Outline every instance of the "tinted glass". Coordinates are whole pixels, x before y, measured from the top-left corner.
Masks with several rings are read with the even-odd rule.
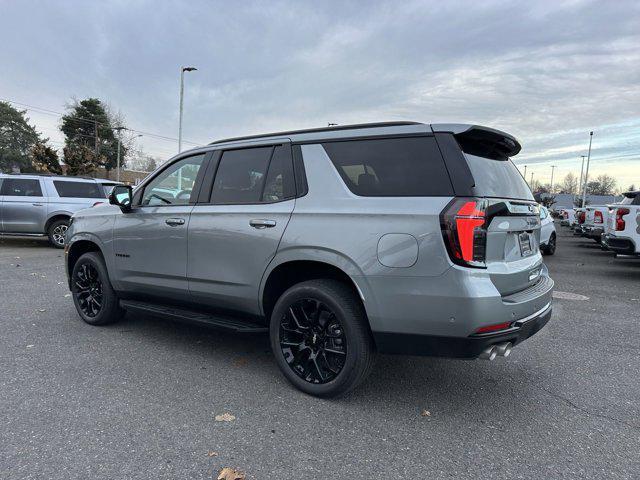
[[[476,191],[478,195],[489,197],[519,199],[533,200],[534,198],[528,185],[514,164],[509,159],[505,160],[496,160],[469,154],[465,154],[470,169],[474,178]]]
[[[543,208],[540,208],[540,218],[542,219],[546,219],[548,214],[547,213],[547,209],[545,207],[541,207]]]
[[[142,198],[141,205],[148,206],[185,205],[189,204],[197,176],[203,162],[205,154],[202,154],[180,160],[162,171],[145,186],[144,192]]]
[[[325,150],[347,186],[354,194],[362,196],[448,196],[453,194],[453,189],[443,160],[433,137],[402,138],[333,142],[323,144]]]
[[[261,201],[267,203],[280,201],[295,196],[294,177],[293,179],[291,150],[288,145],[286,146],[277,146],[274,150],[269,166]]]
[[[39,180],[35,179],[17,179],[5,178],[0,191],[0,195],[13,196],[42,196],[42,192]]]
[[[81,182],[61,181],[52,181],[57,192],[60,197],[87,198],[105,198],[102,188],[99,184],[91,182]]]
[[[211,202],[218,204],[238,204],[261,203],[266,174],[273,147],[256,148],[225,151],[220,161],[213,186]],[[272,189],[273,193],[278,194],[277,189]]]

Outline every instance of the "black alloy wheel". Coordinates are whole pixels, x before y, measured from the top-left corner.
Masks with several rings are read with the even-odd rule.
[[[343,327],[335,314],[329,306],[317,299],[311,298],[304,298],[291,304],[280,321],[280,348],[288,365],[296,375],[307,382],[314,384],[323,384],[334,380],[342,370],[345,364],[347,352],[347,345]]]
[[[106,325],[117,321],[123,317],[124,311],[120,306],[118,297],[110,282],[108,272],[102,256],[99,252],[87,252],[79,257],[71,269],[71,280],[70,285],[74,304],[79,315],[86,323],[93,325]]]
[[[76,297],[79,308],[83,314],[90,318],[94,318],[101,312],[103,301],[103,285],[99,273],[95,267],[89,263],[85,263],[77,270],[73,280],[75,288],[73,293]]]

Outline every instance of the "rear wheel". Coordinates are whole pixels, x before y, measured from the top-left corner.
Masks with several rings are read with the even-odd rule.
[[[82,255],[76,262],[72,271],[71,288],[74,304],[81,318],[87,323],[93,325],[105,325],[119,320],[124,315],[124,311],[120,308],[118,299],[109,281],[107,270],[102,257],[99,252],[90,252]]]
[[[55,221],[51,224],[47,232],[50,244],[56,248],[63,248],[65,243],[65,236],[69,226],[69,219],[63,219]]]
[[[362,304],[349,287],[335,280],[324,279],[303,282],[288,289],[279,299],[275,306],[271,317],[270,336],[272,349],[282,373],[297,388],[309,394],[324,397],[333,397],[344,393],[354,388],[365,379],[372,367],[375,355],[375,349]]]

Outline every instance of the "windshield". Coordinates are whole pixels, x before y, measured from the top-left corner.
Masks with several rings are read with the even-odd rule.
[[[504,160],[497,160],[464,153],[474,178],[476,190],[478,194],[485,197],[508,198],[516,199],[535,200],[528,185],[516,167],[510,159]]]

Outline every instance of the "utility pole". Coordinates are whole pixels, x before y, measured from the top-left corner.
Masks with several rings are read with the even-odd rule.
[[[533,184],[534,172],[532,170],[531,174],[530,187],[530,189],[533,189]]]
[[[120,167],[121,159],[120,161],[121,155],[120,151],[121,149],[121,131],[126,128],[121,126],[119,127],[114,127],[113,129],[117,131],[117,163],[116,170],[117,168],[116,177],[116,181],[120,182]]]
[[[590,161],[590,156],[592,143],[593,131],[591,131],[590,134],[589,148],[588,151],[586,168],[585,173],[584,184],[582,200],[582,205],[583,209],[585,207],[588,178],[589,167]]]
[[[526,182],[527,169],[527,165],[524,165],[524,172],[523,176]]]
[[[553,193],[553,187],[554,173],[554,169],[557,167],[553,165],[551,166],[552,170],[551,176],[550,189],[550,193]]]
[[[583,185],[582,181],[583,179],[584,161],[586,157],[585,155],[581,155],[582,161],[581,171],[580,176],[580,181],[578,185],[578,195],[581,193]]]
[[[98,142],[99,144],[98,137],[98,124],[97,120],[94,120],[94,151],[97,159],[98,155]]]
[[[182,132],[183,110],[184,84],[184,73],[197,70],[197,68],[193,67],[181,67],[180,82],[180,90],[179,113],[179,123],[178,146],[178,153],[182,152],[181,151],[182,141]]]

